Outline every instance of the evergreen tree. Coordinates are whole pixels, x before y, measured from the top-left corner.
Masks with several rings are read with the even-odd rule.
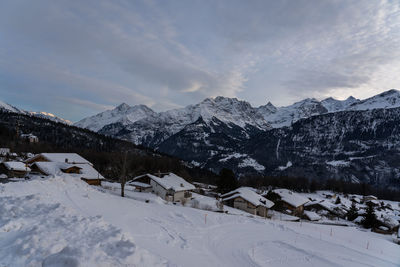
[[[220,171],[220,173],[217,181],[218,191],[221,193],[226,193],[235,189],[238,187],[238,182],[232,170],[224,168]]]
[[[353,202],[350,209],[349,210],[346,215],[347,219],[347,220],[352,221],[358,217],[358,210],[357,210],[355,202]]]
[[[376,226],[377,224],[377,220],[376,215],[374,211],[373,203],[372,202],[368,202],[366,203],[367,205],[366,213],[364,216],[363,220],[361,221],[362,225],[366,228],[371,228]]]
[[[340,204],[341,202],[341,200],[339,196],[336,198],[335,204]]]

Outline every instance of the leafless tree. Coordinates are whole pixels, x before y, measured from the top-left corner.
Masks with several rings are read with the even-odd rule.
[[[127,152],[125,152],[123,160],[122,168],[121,173],[120,179],[121,189],[121,197],[124,197],[124,191],[126,180],[127,180],[126,177],[127,156]]]

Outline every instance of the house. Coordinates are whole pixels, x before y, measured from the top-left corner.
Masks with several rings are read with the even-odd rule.
[[[378,199],[377,197],[372,195],[367,195],[369,196],[363,196],[363,202],[373,201],[377,201]]]
[[[31,170],[25,163],[21,162],[4,162],[0,164],[0,173],[5,174],[6,174],[8,178],[12,178],[15,177],[19,178],[23,178],[27,176]]]
[[[275,203],[274,208],[275,210],[290,214],[296,216],[302,216],[304,209],[304,205],[310,200],[302,196],[287,189],[275,189],[263,195],[265,197]]]
[[[317,212],[320,214],[326,215],[332,219],[336,217],[346,218],[345,217],[347,210],[342,206],[337,205],[328,200],[324,199],[322,200],[317,200],[309,202],[304,205],[306,210],[308,211],[312,211]]]
[[[203,195],[217,198],[220,195],[218,194],[220,193],[216,192],[217,186],[209,184],[197,182],[193,182],[193,185],[196,187],[194,191],[196,193]]]
[[[6,156],[10,154],[10,148],[0,148],[0,156],[4,156],[2,157]]]
[[[244,211],[254,215],[262,216],[263,217],[267,217],[268,213],[268,209],[270,209],[274,204],[274,203],[263,197],[255,192],[252,188],[246,187],[242,187],[222,195],[222,202],[227,205]]]
[[[39,142],[39,138],[36,136],[30,133],[31,134],[22,134],[21,133],[20,138],[28,141],[31,143],[37,143]]]
[[[75,153],[41,153],[25,161],[26,163],[31,164],[32,172],[33,173],[49,176],[50,175],[58,175],[67,174],[72,177],[77,177],[91,185],[101,185],[101,181],[105,179],[98,171],[94,169],[93,164],[79,155]]]
[[[73,164],[85,164],[94,165],[76,153],[42,153],[34,156],[30,158],[25,161],[27,164],[31,164],[35,162],[61,162]]]
[[[154,193],[167,201],[178,202],[184,199],[191,198],[192,195],[190,191],[195,189],[195,186],[178,176],[173,173],[157,173],[158,176],[150,174],[146,174],[136,177],[126,184],[134,186],[137,188],[137,191],[146,192],[150,192]]]

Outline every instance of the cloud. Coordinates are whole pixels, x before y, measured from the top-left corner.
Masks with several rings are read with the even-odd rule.
[[[340,95],[364,91],[371,86],[383,91],[400,80],[392,73],[400,64],[400,34],[399,1],[311,1],[307,0],[291,1],[183,1],[124,1],[91,0],[82,2],[38,0],[34,2],[25,0],[13,1],[4,1],[0,13],[0,76],[9,99],[3,99],[17,105],[22,96],[32,93],[41,94],[42,98],[31,98],[38,110],[44,108],[60,109],[68,119],[77,120],[100,109],[124,102],[131,104],[146,104],[157,110],[183,106],[201,101],[203,98],[221,95],[242,98],[256,105],[264,104],[267,99],[279,104],[288,104],[303,97],[340,93]],[[43,104],[43,97],[48,104],[54,99],[67,99],[76,110]]]

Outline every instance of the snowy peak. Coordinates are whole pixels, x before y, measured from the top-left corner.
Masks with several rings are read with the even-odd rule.
[[[321,104],[326,108],[328,112],[333,112],[342,111],[348,109],[349,107],[350,106],[356,103],[360,102],[361,101],[351,96],[344,100],[337,100],[331,97],[325,99],[321,101]]]
[[[261,129],[265,129],[270,128],[268,124],[258,112],[257,114],[257,109],[252,107],[248,102],[239,100],[236,98],[228,98],[219,96],[213,99],[211,98],[206,99],[197,105],[191,106],[196,113],[200,116],[202,116],[205,121],[210,121],[214,117],[226,123],[233,123],[241,127],[245,127],[247,125],[251,125]]]
[[[400,107],[400,91],[396,90],[397,89],[393,89],[389,90],[374,96],[358,102],[353,104],[349,106],[349,110],[368,110],[384,108],[393,108]]]
[[[261,114],[268,114],[268,115],[272,113],[276,113],[277,112],[277,108],[270,102],[269,102],[265,105],[261,106],[258,108],[258,112]]]
[[[93,131],[98,131],[107,125],[115,123],[120,122],[125,125],[130,124],[154,114],[156,113],[145,105],[128,106],[130,105],[123,103],[111,110],[108,110],[93,116],[84,119],[74,124],[75,126],[89,129]]]

